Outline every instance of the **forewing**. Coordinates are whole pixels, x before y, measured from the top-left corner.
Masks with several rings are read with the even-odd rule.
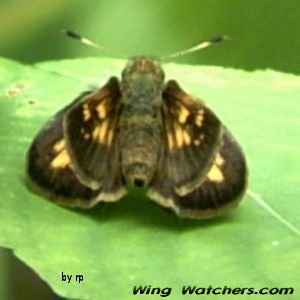
[[[164,125],[164,152],[163,156],[166,161],[162,163],[168,168],[168,175],[174,186],[177,193],[182,196],[192,191],[201,184],[207,171],[210,167],[213,159],[220,146],[220,139],[222,128],[220,121],[214,113],[200,101],[193,98],[184,92],[175,81],[169,81],[167,84],[163,94],[163,100],[162,117]]]
[[[78,167],[74,166],[73,159],[69,151],[70,146],[67,148],[67,140],[64,128],[65,116],[76,107],[82,107],[83,103],[90,95],[94,95],[96,92],[88,91],[79,96],[76,100],[56,114],[40,131],[34,139],[27,154],[27,173],[31,184],[37,191],[45,194],[55,202],[67,206],[90,207],[101,201],[115,201],[122,197],[125,193],[119,167],[119,150],[116,141],[112,142],[108,152],[103,155],[106,159],[109,157],[106,161],[100,156],[97,157],[98,161],[95,161],[95,168],[97,168],[97,164],[104,164],[108,167],[102,175],[101,187],[93,188],[87,184],[83,183],[78,174]],[[109,89],[110,81],[104,88]],[[73,121],[77,124],[76,120]]]
[[[118,81],[114,76],[102,88],[91,93],[86,96],[79,102],[68,110],[65,115],[63,124],[67,150],[69,154],[77,176],[83,184],[93,189],[97,189],[102,186],[107,176],[111,176],[120,170],[118,152],[117,146],[118,142],[119,121],[121,110],[121,94]],[[110,165],[113,160],[115,165]]]

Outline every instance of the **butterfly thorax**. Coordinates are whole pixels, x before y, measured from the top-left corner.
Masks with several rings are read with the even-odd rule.
[[[121,88],[123,97],[122,102],[136,104],[136,103],[145,102],[149,105],[157,101],[161,101],[161,93],[163,88],[164,80],[164,73],[158,61],[151,58],[140,57],[136,57],[129,61],[126,67],[122,73],[122,77]]]
[[[122,82],[121,84],[123,109],[120,124],[120,132],[121,162],[122,172],[126,182],[138,186],[148,185],[152,178],[157,164],[161,142],[161,106],[164,75],[158,62],[147,58],[134,58],[127,66],[122,75]]]

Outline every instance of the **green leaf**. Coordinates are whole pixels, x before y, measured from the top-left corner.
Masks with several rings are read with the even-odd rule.
[[[132,299],[133,286],[172,287],[171,299],[183,299],[181,292],[182,285],[195,285],[199,287],[253,287],[257,289],[265,287],[295,287],[294,295],[284,295],[279,299],[299,299],[300,258],[299,237],[276,220],[246,195],[239,208],[225,217],[208,221],[183,220],[163,210],[145,197],[143,191],[137,190],[130,191],[129,195],[117,203],[100,205],[89,211],[70,210],[59,207],[30,192],[25,183],[26,175],[24,171],[26,151],[35,133],[54,113],[72,100],[90,84],[102,84],[112,75],[119,76],[125,61],[108,59],[91,58],[40,63],[32,67],[4,59],[0,59],[0,104],[1,110],[0,125],[0,176],[0,245],[13,249],[15,254],[38,273],[57,293],[66,297],[85,299]],[[204,100],[219,116],[230,129],[243,147],[247,157],[250,177],[249,188],[257,193],[291,223],[299,227],[300,193],[299,177],[300,157],[299,152],[300,78],[293,75],[269,71],[247,72],[217,67],[199,67],[166,63],[164,67],[168,78],[175,78],[186,90]],[[62,273],[74,275],[70,283],[62,282]],[[83,275],[83,282],[79,283],[74,280],[77,273]],[[223,296],[209,295],[204,299],[223,299]],[[246,295],[235,295],[234,299],[247,299]],[[276,296],[265,295],[263,299],[277,299]],[[261,295],[251,295],[251,299],[261,299]],[[148,295],[147,300],[160,297]],[[186,295],[187,299],[197,298]]]

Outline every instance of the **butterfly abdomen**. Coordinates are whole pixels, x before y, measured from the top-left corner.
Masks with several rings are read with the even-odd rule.
[[[121,119],[120,139],[121,159],[121,169],[126,182],[136,186],[146,186],[152,179],[157,163],[161,142],[161,128],[159,112],[156,113],[155,108],[152,110],[145,111],[140,107],[136,106],[134,110],[131,107],[130,111],[126,111],[126,107],[123,114],[124,118]]]

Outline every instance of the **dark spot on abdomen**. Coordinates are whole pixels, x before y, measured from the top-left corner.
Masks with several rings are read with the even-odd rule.
[[[144,181],[143,179],[135,178],[134,181],[134,185],[137,187],[143,187],[145,182]]]

